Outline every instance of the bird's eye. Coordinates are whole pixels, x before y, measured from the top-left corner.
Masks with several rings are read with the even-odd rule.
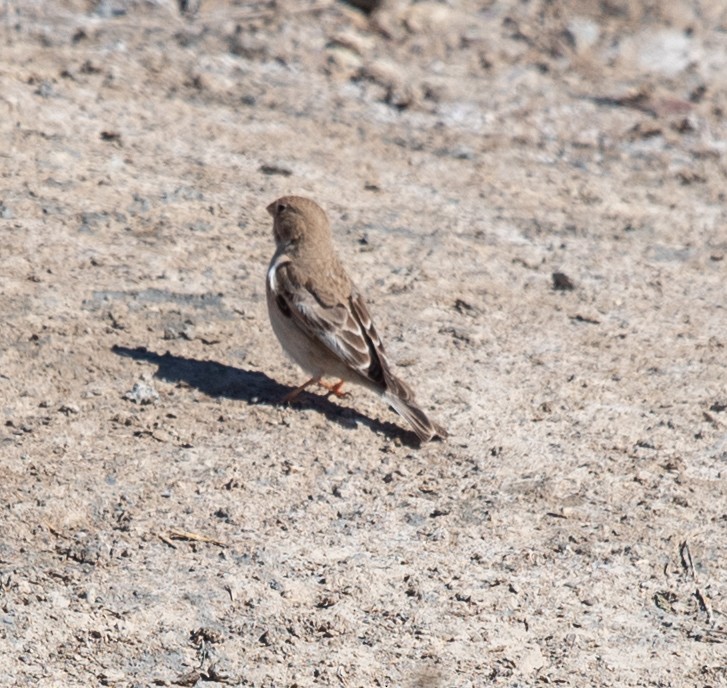
[[[287,205],[283,203],[279,203],[276,208],[276,214],[279,214],[286,210],[288,206]]]

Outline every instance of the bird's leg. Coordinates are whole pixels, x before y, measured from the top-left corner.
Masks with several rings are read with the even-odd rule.
[[[342,389],[345,381],[342,379],[336,383],[332,385],[319,380],[318,384],[326,389],[331,393],[340,398],[347,397],[351,395],[347,392],[343,392]]]
[[[315,377],[308,380],[303,384],[299,386],[287,394],[282,398],[280,403],[284,404],[289,403],[295,399],[299,394],[312,384],[320,383],[320,378],[315,378]]]

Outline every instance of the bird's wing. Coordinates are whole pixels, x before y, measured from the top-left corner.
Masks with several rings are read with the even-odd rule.
[[[373,324],[371,317],[363,300],[359,293],[354,289],[351,299],[351,308],[364,332],[372,353],[372,358],[369,369],[368,377],[375,380],[385,388],[389,394],[406,402],[414,402],[414,392],[405,382],[392,373],[385,355],[383,344]]]
[[[381,341],[374,327],[367,309],[358,291],[354,287],[345,302],[334,302],[327,293],[324,299],[311,282],[301,284],[296,280],[287,263],[281,262],[274,271],[270,284],[280,309],[309,337],[321,343],[339,359],[363,377],[378,385],[387,386],[388,369]]]

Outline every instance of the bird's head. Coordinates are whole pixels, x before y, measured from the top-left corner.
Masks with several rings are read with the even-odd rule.
[[[273,233],[277,246],[295,245],[307,241],[325,239],[330,239],[330,228],[327,216],[317,203],[307,198],[295,196],[283,196],[267,206],[267,211],[273,218]]]

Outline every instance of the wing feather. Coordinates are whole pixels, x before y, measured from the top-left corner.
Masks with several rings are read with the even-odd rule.
[[[374,327],[367,309],[358,291],[354,287],[346,303],[326,304],[316,293],[315,286],[310,283],[304,285],[296,284],[286,262],[280,262],[271,278],[271,285],[282,311],[292,317],[294,323],[309,337],[321,343],[339,359],[363,377],[385,388],[388,369],[381,341]]]

